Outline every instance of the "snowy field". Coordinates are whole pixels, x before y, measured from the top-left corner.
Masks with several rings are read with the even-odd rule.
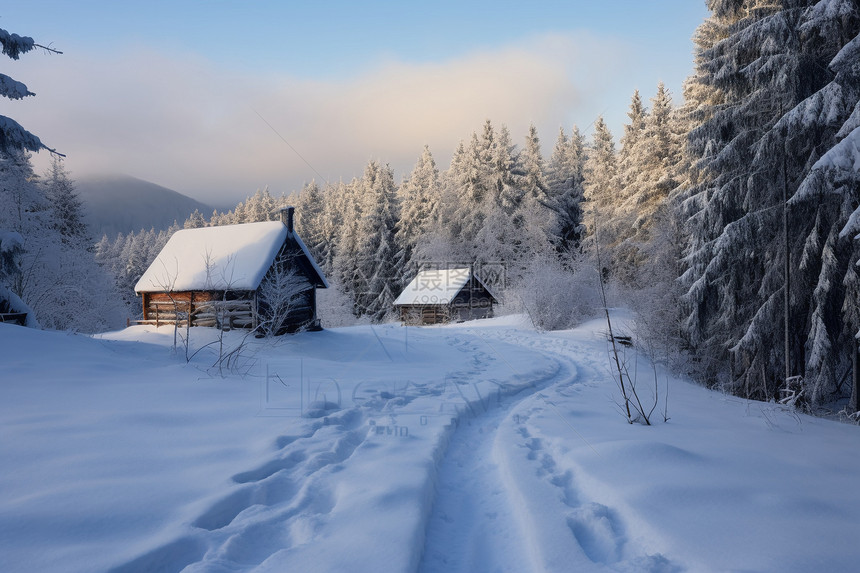
[[[212,369],[218,346],[205,347],[186,364],[184,349],[174,350],[172,328],[135,327],[95,338],[0,325],[0,572],[61,572],[418,571],[422,572],[569,571],[856,571],[860,556],[860,428],[794,414],[774,405],[744,401],[658,374],[662,393],[668,385],[668,423],[657,412],[655,426],[628,425],[619,411],[600,320],[567,332],[537,333],[516,316],[443,327],[360,326],[285,337],[274,343],[250,339],[240,357],[239,372]],[[192,329],[192,351],[215,338],[214,330]],[[225,342],[236,346],[241,335],[233,331]],[[640,360],[639,375],[651,368]]]

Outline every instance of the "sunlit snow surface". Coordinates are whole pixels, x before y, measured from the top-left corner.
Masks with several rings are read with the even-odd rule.
[[[602,323],[596,320],[567,333],[536,333],[517,316],[442,327],[361,326],[285,337],[275,342],[247,339],[236,371],[214,367],[219,345],[205,347],[186,364],[184,346],[173,350],[173,328],[136,327],[94,338],[0,325],[0,567],[1,571],[232,571],[854,571],[860,556],[860,493],[858,489],[860,428],[796,415],[769,404],[747,402],[669,378],[668,422],[649,427],[625,424],[609,369]],[[218,338],[213,329],[191,330],[191,352]],[[231,332],[224,342],[231,349],[242,341],[242,333]],[[649,366],[638,362],[641,384],[648,383]],[[658,368],[661,397],[668,380]]]

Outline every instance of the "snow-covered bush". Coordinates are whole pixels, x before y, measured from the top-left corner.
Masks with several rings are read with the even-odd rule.
[[[350,326],[363,323],[370,323],[366,317],[356,318],[352,298],[344,292],[343,288],[336,279],[328,278],[330,287],[326,289],[318,289],[317,294],[317,312],[323,328],[333,328],[345,326]]]
[[[312,313],[309,301],[308,290],[313,288],[305,276],[299,273],[294,264],[278,263],[273,272],[269,272],[260,289],[260,327],[262,331],[270,335],[280,335],[294,328],[296,317]]]
[[[535,326],[544,330],[557,330],[570,328],[587,318],[595,316],[601,306],[596,271],[586,260],[579,261],[569,269],[554,258],[537,258],[529,265],[520,283],[513,288],[514,299],[519,300]]]

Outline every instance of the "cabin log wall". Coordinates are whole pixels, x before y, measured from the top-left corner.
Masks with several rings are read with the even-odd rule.
[[[256,316],[253,302],[254,292],[185,291],[187,292],[157,293],[142,293],[143,301],[143,323],[159,326],[163,324],[185,324],[190,316],[191,326],[207,326],[227,329],[236,328],[253,328],[256,324]]]

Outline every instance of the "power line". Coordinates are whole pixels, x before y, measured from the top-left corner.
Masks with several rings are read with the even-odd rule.
[[[254,108],[254,112],[282,141],[327,185],[330,185],[327,179],[314,168],[274,127],[258,112]]]

